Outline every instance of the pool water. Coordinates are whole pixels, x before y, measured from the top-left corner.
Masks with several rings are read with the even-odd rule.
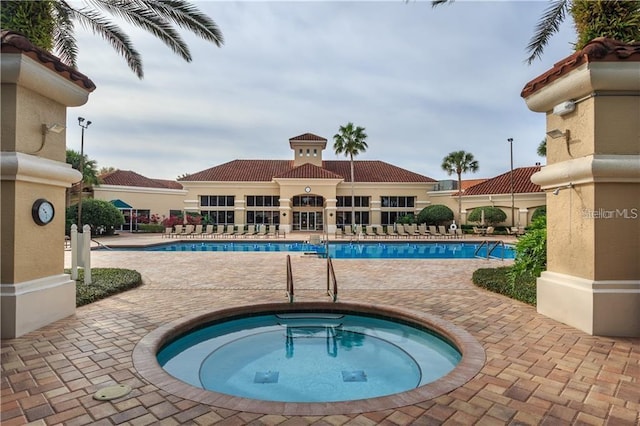
[[[476,252],[481,243],[445,242],[369,242],[359,243],[353,242],[335,243],[331,242],[328,246],[329,254],[332,258],[343,259],[372,259],[391,258],[414,259],[470,259],[476,256],[486,258],[488,249],[491,257],[496,258],[513,259],[515,251],[510,245],[498,246],[492,249],[493,245],[488,248],[485,244]],[[326,245],[315,245],[303,242],[198,242],[192,243],[182,242],[165,244],[136,248],[125,248],[129,250],[187,252],[193,251],[202,252],[298,252],[326,254]]]
[[[163,347],[157,354],[158,363],[171,375],[194,386],[234,396],[269,401],[300,402],[329,402],[346,401],[388,395],[409,390],[435,381],[454,369],[461,359],[461,353],[442,337],[428,330],[382,318],[362,315],[320,312],[306,313],[266,314],[229,320],[201,328],[176,339]]]

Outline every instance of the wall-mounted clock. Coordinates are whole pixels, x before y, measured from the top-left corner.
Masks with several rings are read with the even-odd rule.
[[[306,188],[305,186],[305,191],[306,193],[310,193],[311,191],[311,189],[308,185]]]
[[[43,226],[49,223],[53,220],[55,214],[55,210],[53,204],[49,201],[45,199],[38,199],[33,203],[32,210],[32,217],[36,224]]]

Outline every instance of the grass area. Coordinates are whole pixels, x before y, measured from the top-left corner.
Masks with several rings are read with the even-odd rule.
[[[76,285],[76,306],[78,307],[89,304],[94,302],[139,286],[142,282],[140,273],[134,270],[114,268],[91,268],[92,284],[88,285],[84,285],[84,271],[80,269],[78,275],[78,279]],[[68,268],[65,273],[72,273]]]
[[[501,267],[499,268],[484,268],[476,270],[473,274],[472,279],[473,283],[478,286],[493,292],[498,293],[534,306],[536,305],[536,277],[530,276],[518,280],[512,285],[509,275],[510,267]]]

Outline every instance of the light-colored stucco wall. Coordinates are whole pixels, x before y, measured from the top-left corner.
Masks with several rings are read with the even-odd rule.
[[[170,210],[183,210],[185,206],[184,202],[187,197],[187,190],[177,190],[150,188],[130,187],[120,187],[112,185],[105,186],[93,186],[94,198],[106,201],[121,200],[136,209],[141,210],[150,210],[150,214],[156,214],[162,217],[169,217]]]

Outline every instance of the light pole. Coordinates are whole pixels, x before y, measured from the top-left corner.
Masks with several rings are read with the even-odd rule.
[[[512,229],[515,225],[514,204],[514,188],[513,165],[513,138],[508,138],[507,140],[510,145],[510,184],[511,206],[511,216],[512,218],[511,223]]]
[[[80,171],[82,175],[82,178],[80,182],[79,198],[78,205],[78,214],[77,223],[79,232],[82,232],[82,217],[81,219],[82,209],[83,186],[84,180],[84,135],[85,129],[87,129],[92,122],[87,120],[85,123],[85,118],[81,117],[78,117],[78,122],[81,129],[81,136],[80,167]]]

